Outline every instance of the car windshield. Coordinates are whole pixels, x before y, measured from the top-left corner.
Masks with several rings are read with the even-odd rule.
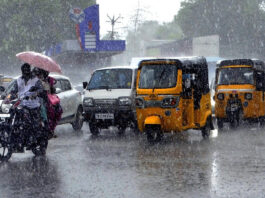
[[[129,89],[131,88],[132,76],[132,70],[130,69],[106,69],[102,70],[99,70],[94,72],[88,85],[87,89],[91,90],[92,89]]]
[[[139,86],[139,88],[145,89],[158,88],[169,88],[174,87],[176,86],[177,76],[177,67],[174,65],[146,65],[148,66],[143,66],[140,73]]]
[[[236,68],[224,68],[219,71],[218,76],[218,80],[217,84],[222,85],[241,84],[254,84],[253,69],[248,67],[238,67]]]

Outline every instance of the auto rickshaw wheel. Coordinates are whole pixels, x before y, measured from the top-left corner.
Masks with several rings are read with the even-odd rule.
[[[265,118],[263,117],[259,119],[260,127],[264,127],[265,123]]]
[[[237,122],[235,117],[233,114],[233,118],[232,116],[229,121],[230,122],[230,126],[233,130],[234,129],[237,127]]]
[[[161,127],[159,126],[155,126],[152,125],[144,127],[146,128],[146,133],[148,142],[152,143],[157,142],[159,142],[161,140],[162,136]]]
[[[135,121],[131,121],[130,124],[130,126],[129,126],[133,131],[135,135],[139,135],[140,133],[136,119]]]
[[[223,128],[224,123],[222,119],[221,118],[217,118],[217,126],[219,130],[222,130]]]
[[[206,124],[202,129],[202,131],[201,129],[203,139],[208,139],[210,135],[211,127],[211,117],[208,117],[207,120]]]

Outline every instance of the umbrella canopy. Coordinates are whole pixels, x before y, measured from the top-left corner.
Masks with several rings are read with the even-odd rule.
[[[55,62],[54,60],[47,56],[37,52],[31,51],[26,51],[24,52],[23,52],[16,54],[16,57],[23,61],[24,62],[28,63],[33,66],[51,72],[55,72],[62,73],[60,65]]]

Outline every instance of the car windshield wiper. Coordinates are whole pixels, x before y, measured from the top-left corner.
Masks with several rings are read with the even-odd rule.
[[[87,87],[87,90],[92,90],[101,89],[112,90],[108,87],[110,86],[100,86],[96,87]]]
[[[159,77],[158,81],[156,81],[157,83],[155,83],[154,87],[153,86],[152,92],[154,92],[154,88],[155,89],[157,84],[159,85],[160,81],[161,80],[163,75],[165,72],[166,68],[164,68]]]

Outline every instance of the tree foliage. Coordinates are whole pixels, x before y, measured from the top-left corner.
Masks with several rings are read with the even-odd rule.
[[[232,49],[228,52],[233,56],[249,56],[264,57],[265,26],[264,25],[265,21],[264,2],[263,0],[219,0],[185,0],[182,4],[175,21],[179,24],[185,36],[190,37],[202,36],[214,34],[218,34],[220,37],[221,47]],[[229,57],[229,54],[225,55]]]
[[[132,52],[132,56],[142,56],[145,54],[142,54],[142,49],[148,46],[148,45],[152,45],[152,41],[155,40],[176,40],[181,38],[182,37],[182,33],[180,28],[175,22],[160,24],[156,21],[144,21],[143,23],[139,24],[137,29],[135,30],[128,31],[128,34],[126,39],[127,41],[127,50],[128,50]]]
[[[75,38],[75,33],[74,24],[70,19],[68,15],[71,6],[75,7],[79,7],[83,9],[95,3],[95,0],[81,0],[77,1],[73,0],[23,0],[19,1],[15,0],[1,0],[0,15],[1,30],[0,35],[0,58],[9,57],[9,59],[14,59],[14,55],[18,52],[26,50],[33,50],[41,52],[52,44],[59,42],[65,39],[71,39]]]

